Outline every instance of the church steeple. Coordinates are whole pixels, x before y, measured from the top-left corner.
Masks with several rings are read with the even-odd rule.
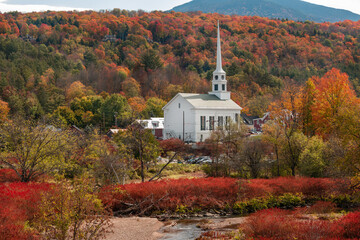
[[[217,51],[216,68],[214,72],[213,73],[212,88],[212,92],[209,92],[209,94],[216,95],[219,99],[224,100],[229,100],[230,98],[230,92],[227,91],[227,85],[226,74],[224,70],[222,68],[221,47],[220,34],[219,22],[218,20],[217,40]]]

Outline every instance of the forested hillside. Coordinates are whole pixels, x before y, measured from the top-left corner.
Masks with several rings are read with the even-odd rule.
[[[172,10],[180,12],[184,12],[201,11],[207,13],[218,13],[230,15],[234,14],[246,16],[259,16],[264,17],[297,20],[303,20],[301,21],[309,20],[317,22],[335,22],[347,20],[351,20],[356,21],[360,19],[360,16],[347,10],[337,9],[319,5],[300,0],[224,0],[220,1],[214,0],[194,0],[175,7]]]
[[[292,82],[302,85],[312,76],[322,76],[334,67],[348,74],[356,92],[360,94],[360,22],[323,23],[286,21],[256,17],[229,16],[216,14],[188,13],[137,12],[115,9],[110,12],[51,12],[22,14],[15,12],[0,15],[0,74],[1,120],[6,114],[19,115],[36,119],[59,119],[66,124],[74,124],[81,127],[91,126],[108,127],[112,126],[116,117],[120,126],[126,125],[129,120],[140,116],[145,117],[162,115],[161,107],[178,92],[195,92],[204,93],[209,91],[212,74],[215,68],[216,34],[216,21],[220,19],[224,68],[227,72],[233,99],[250,114],[260,114],[268,110],[268,105],[279,96],[285,83]]]

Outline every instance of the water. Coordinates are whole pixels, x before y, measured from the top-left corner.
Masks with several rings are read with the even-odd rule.
[[[165,235],[159,240],[190,240],[198,238],[204,232],[212,230],[223,232],[230,232],[234,231],[238,229],[240,223],[244,222],[244,218],[240,217],[234,218],[222,217],[217,218],[198,218],[188,219],[169,221],[165,227],[163,227],[162,231]]]
[[[205,221],[203,220],[205,219],[193,219],[189,220],[177,220],[171,223],[177,223],[174,225],[170,225],[163,227],[164,237],[160,239],[162,240],[186,240],[195,239],[199,237],[203,231],[198,225],[199,224]]]

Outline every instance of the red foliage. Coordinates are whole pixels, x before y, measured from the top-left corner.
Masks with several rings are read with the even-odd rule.
[[[308,208],[305,212],[308,214],[316,214],[314,213],[320,214],[335,212],[337,209],[335,204],[331,202],[318,201],[313,205]]]
[[[251,236],[255,239],[304,239],[302,240],[311,239],[327,239],[339,236],[339,232],[330,221],[320,220],[304,220],[296,219],[292,212],[287,210],[273,209],[265,210],[253,214],[249,217],[244,225],[244,231],[247,236]]]
[[[268,195],[266,194],[278,195],[282,195],[285,193],[302,193],[304,196],[309,197],[318,196],[316,197],[324,196],[328,196],[332,194],[337,194],[346,193],[350,185],[350,181],[343,179],[313,178],[296,177],[278,177],[280,178],[266,179],[262,179],[244,180],[240,181],[240,196],[243,198],[250,199],[256,197],[260,197]]]
[[[51,189],[51,185],[46,183],[23,183],[16,182],[12,183],[0,183],[0,203],[1,201],[0,210],[0,239],[36,239],[34,233],[24,230],[25,221],[30,220],[33,218],[37,210],[38,205],[41,199],[41,193],[45,191],[49,191]]]
[[[341,230],[342,236],[346,238],[354,238],[359,239],[360,237],[360,211],[356,212],[350,213],[340,219],[336,222],[336,224]]]
[[[228,178],[205,178],[201,179],[190,179],[168,180],[135,184],[129,184],[118,187],[110,186],[103,189],[100,195],[104,202],[110,204],[113,208],[114,211],[122,210],[128,206],[124,203],[137,204],[141,203],[141,209],[145,209],[150,206],[150,204],[156,203],[155,207],[159,210],[174,210],[181,205],[191,208],[201,207],[203,209],[223,208],[226,204],[230,204],[235,202],[237,198],[238,187],[236,179]]]
[[[123,211],[130,205],[138,204],[141,209],[145,209],[149,207],[148,213],[154,210],[168,210],[173,211],[181,205],[191,209],[195,208],[208,209],[214,208],[216,209],[223,208],[227,205],[232,206],[236,201],[266,196],[270,194],[275,195],[282,195],[285,193],[302,193],[306,197],[323,197],[345,192],[349,183],[344,180],[334,179],[294,178],[281,178],[269,179],[240,180],[229,178],[182,179],[176,180],[169,180],[154,182],[150,182],[135,184],[130,184],[119,186],[109,186],[102,189],[101,197],[105,203],[110,204],[114,211]]]
[[[336,221],[319,220],[313,219],[297,219],[296,212],[286,210],[274,209],[264,210],[250,215],[243,227],[244,232],[247,236],[251,236],[255,239],[301,239],[305,240],[310,239],[360,239],[360,212],[356,212],[350,213]]]
[[[17,174],[16,174],[14,170],[10,169],[0,169],[0,183],[5,182],[15,182],[20,181],[20,179]]]

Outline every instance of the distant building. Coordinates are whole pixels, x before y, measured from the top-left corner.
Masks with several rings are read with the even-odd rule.
[[[116,134],[121,131],[125,131],[125,129],[110,129],[107,133],[106,135],[110,138],[112,138],[114,134]]]
[[[161,139],[163,138],[164,124],[164,118],[153,118],[149,119],[141,120],[137,120],[145,129],[149,129],[153,132],[152,133],[156,138]]]
[[[116,35],[105,35],[105,37],[101,40],[104,42],[108,41],[113,42],[115,42],[117,40]]]
[[[241,114],[241,116],[245,125],[249,126],[250,130],[256,132],[261,132],[263,124],[265,124],[269,119],[270,121],[270,113],[268,112],[266,113],[265,113],[263,117],[260,118],[259,116],[249,116],[244,113]]]
[[[186,142],[201,142],[210,137],[212,131],[225,126],[231,122],[239,122],[242,108],[235,103],[230,97],[230,92],[227,91],[227,87],[226,72],[222,69],[221,48],[219,24],[218,27],[217,50],[217,60],[216,69],[213,73],[212,87],[212,91],[207,94],[179,93],[164,106],[164,139],[175,138],[179,138]]]

